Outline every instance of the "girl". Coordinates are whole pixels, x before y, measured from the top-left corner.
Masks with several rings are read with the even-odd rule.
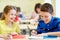
[[[12,34],[14,33],[17,34],[15,33],[19,34],[20,32],[20,30],[18,24],[17,25],[14,21],[16,16],[16,10],[15,6],[7,5],[8,6],[4,6],[6,7],[4,8],[2,16],[0,22],[0,37],[7,38],[9,34]]]
[[[35,20],[33,21],[38,21],[39,19],[40,13],[39,15],[40,11],[41,5],[42,4],[38,3],[35,5],[34,11],[31,16],[31,19]]]

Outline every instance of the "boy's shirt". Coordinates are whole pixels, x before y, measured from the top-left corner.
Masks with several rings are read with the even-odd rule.
[[[43,20],[40,20],[38,25],[37,28],[37,34],[45,33],[49,32],[53,32],[60,31],[60,19],[58,18],[52,17],[51,21],[49,23],[45,24]]]

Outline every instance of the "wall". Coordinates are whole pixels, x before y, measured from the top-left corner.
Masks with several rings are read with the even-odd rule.
[[[21,7],[22,11],[26,14],[28,14],[32,11],[34,10],[34,5],[39,2],[39,3],[43,3],[45,1],[41,0],[0,0],[0,12],[2,12],[4,7],[7,5],[12,5]]]
[[[37,3],[41,3],[41,4],[45,2],[43,1],[47,1],[45,0],[0,0],[0,12],[2,12],[4,7],[7,5],[12,5],[21,7],[21,8],[25,15],[29,16],[34,9],[35,4]],[[51,2],[53,6],[55,11],[56,11],[56,4],[55,6],[56,2],[55,1],[57,0],[51,0]],[[50,0],[47,0],[48,1]]]

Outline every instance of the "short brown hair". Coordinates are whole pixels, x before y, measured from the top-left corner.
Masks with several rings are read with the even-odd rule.
[[[47,3],[46,3],[42,5],[40,10],[44,12],[49,12],[51,14],[53,11],[53,6],[51,4]]]

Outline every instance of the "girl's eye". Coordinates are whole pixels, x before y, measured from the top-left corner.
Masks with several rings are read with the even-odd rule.
[[[15,14],[10,14],[15,16],[17,15]]]
[[[12,15],[14,14],[9,14]]]

